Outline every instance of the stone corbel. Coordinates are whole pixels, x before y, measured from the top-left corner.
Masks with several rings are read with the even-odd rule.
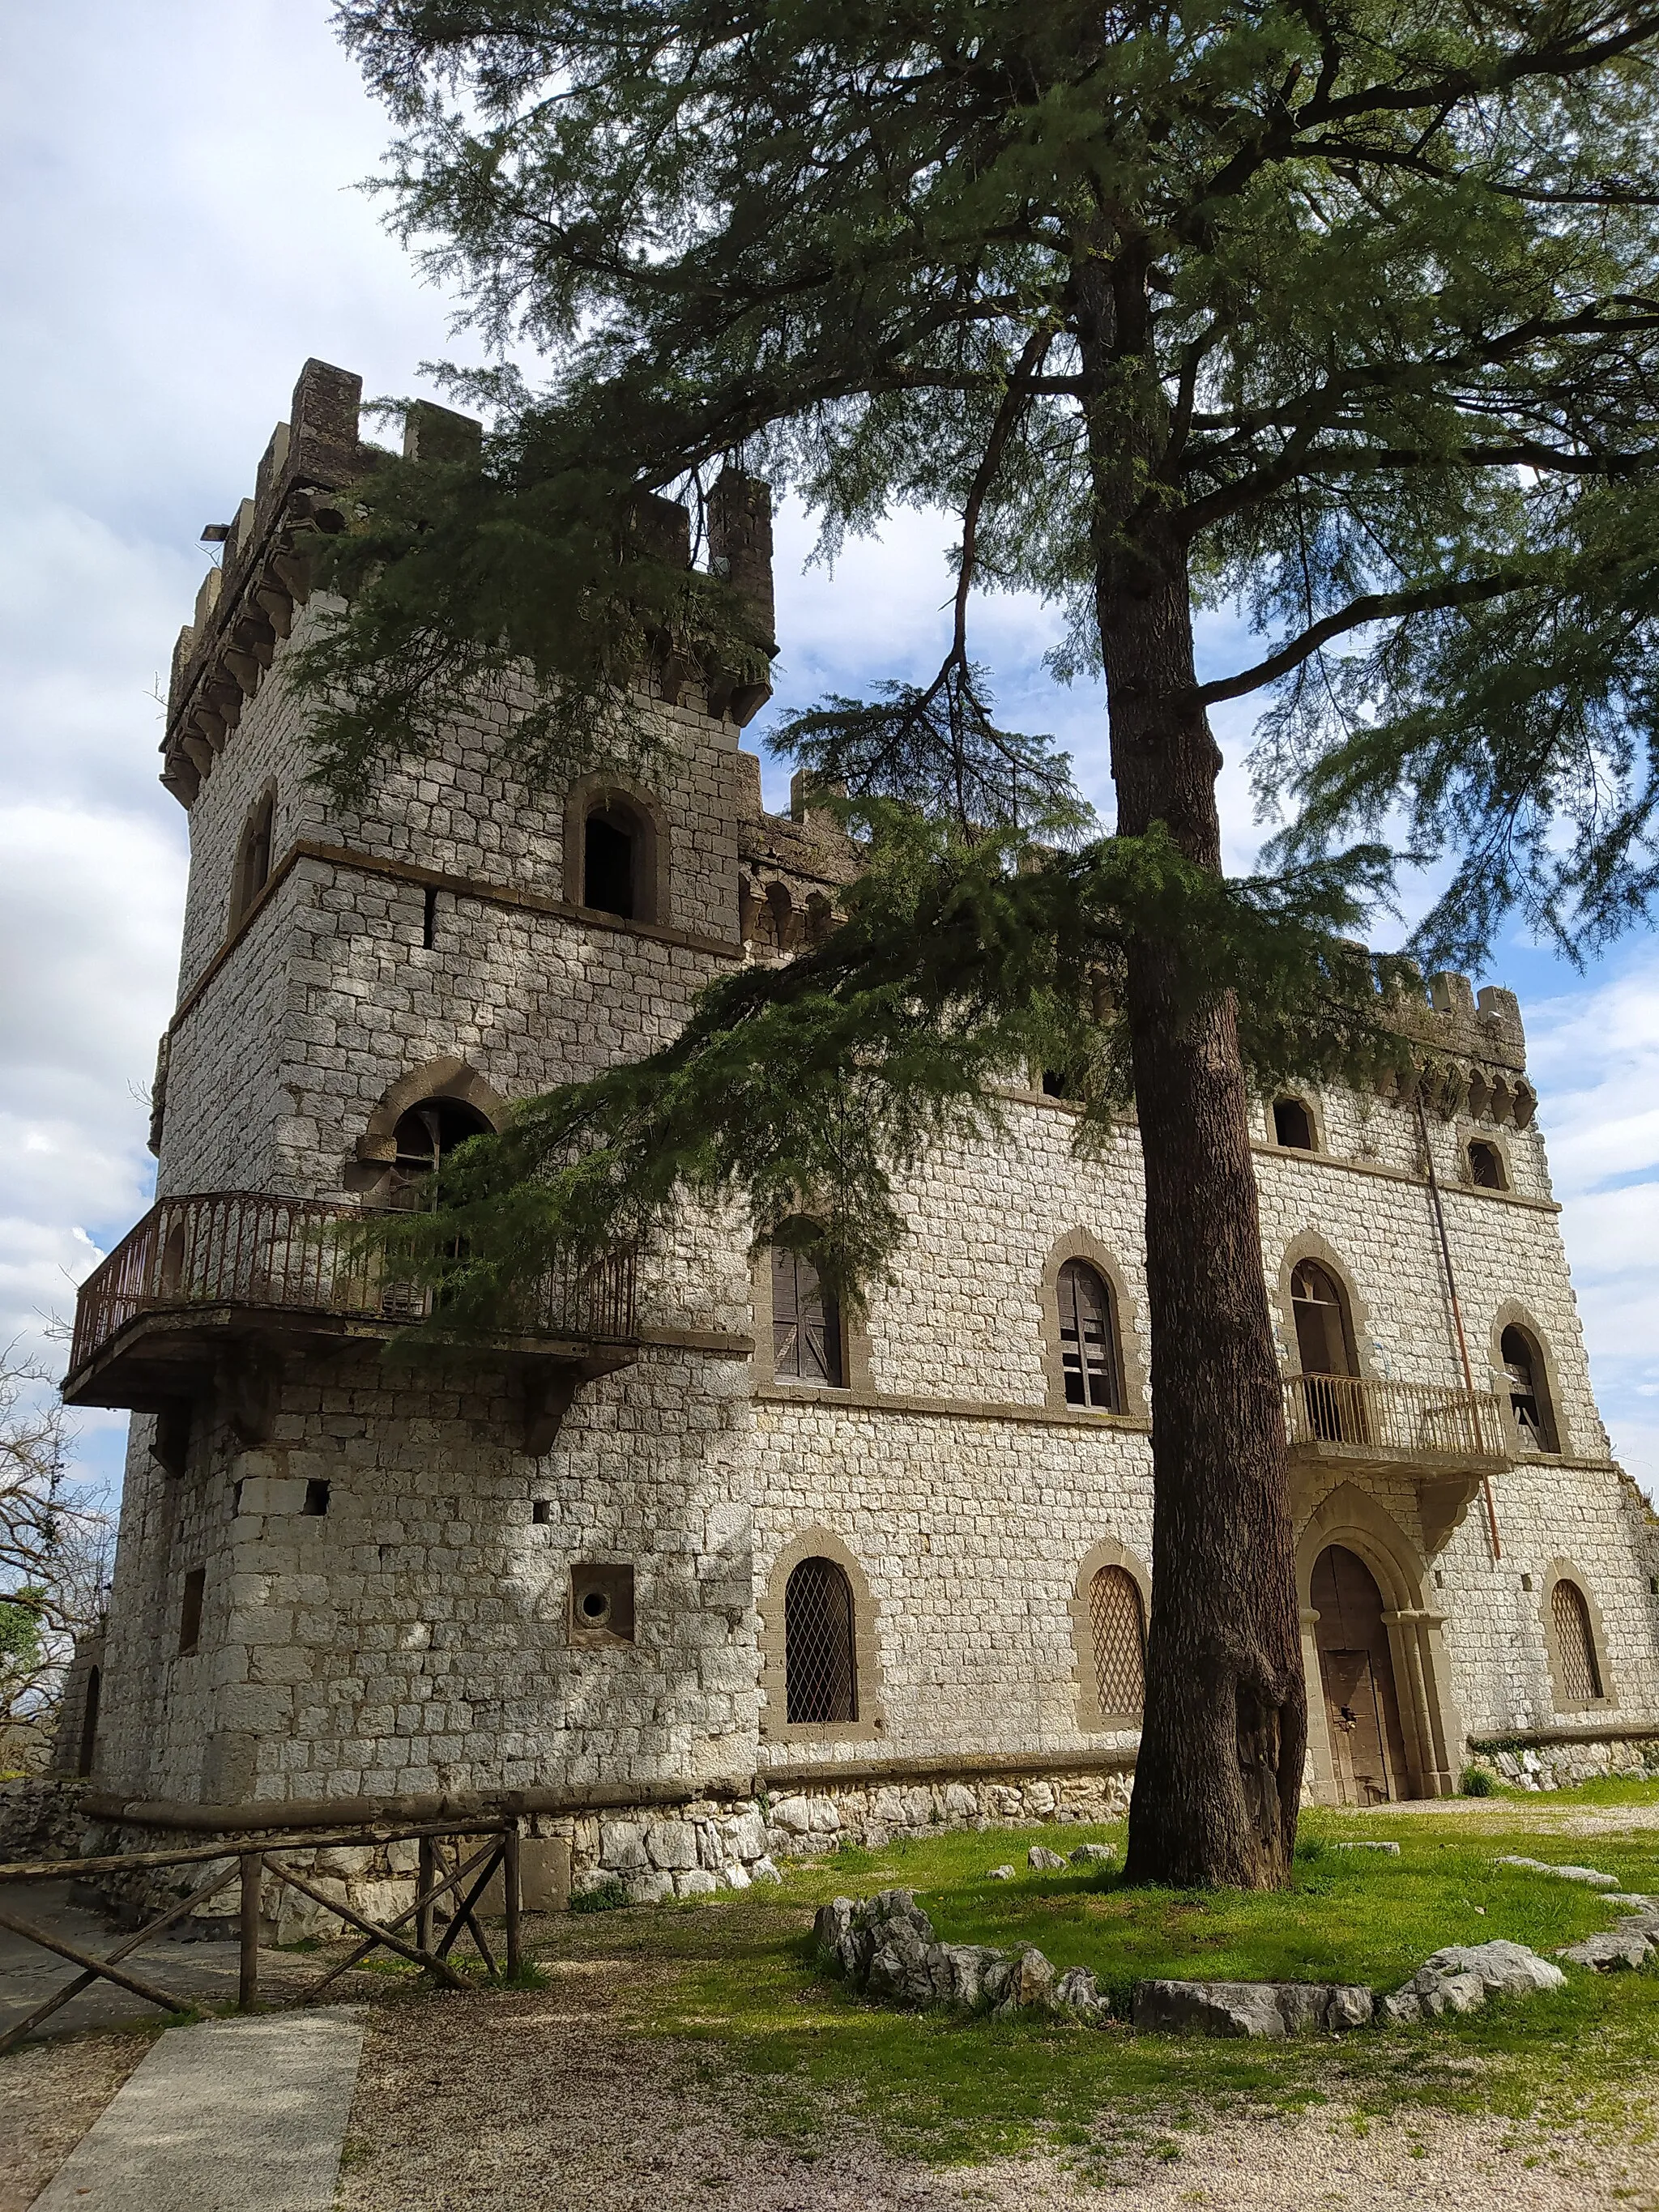
[[[1462,1526],[1480,1486],[1480,1476],[1465,1474],[1421,1483],[1419,1487],[1419,1515],[1426,1556],[1432,1560],[1441,1553],[1455,1531]]]
[[[591,1353],[585,1357],[526,1361],[522,1370],[523,1407],[522,1449],[528,1456],[539,1457],[550,1450],[581,1385],[633,1364],[635,1355],[631,1351],[614,1353]]]
[[[545,1363],[527,1370],[525,1376],[522,1449],[527,1456],[541,1457],[551,1449],[562,1423],[584,1377],[575,1365]]]
[[[245,1449],[263,1449],[270,1441],[279,1403],[282,1373],[281,1357],[269,1348],[247,1341],[227,1349],[220,1357],[217,1376],[221,1410]]]

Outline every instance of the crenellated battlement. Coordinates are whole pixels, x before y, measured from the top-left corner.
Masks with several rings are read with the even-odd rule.
[[[295,388],[289,420],[277,423],[258,465],[254,489],[228,524],[209,526],[204,541],[222,545],[222,560],[204,576],[190,623],[180,630],[173,648],[161,780],[188,809],[238,725],[312,591],[310,551],[318,537],[343,530],[346,519],[335,495],[343,486],[371,473],[389,457],[360,436],[362,377],[314,359],[307,362]],[[770,494],[765,484],[728,465],[712,489],[705,512],[709,567],[738,592],[769,653],[775,653]],[[770,696],[770,685],[716,666],[665,636],[653,641],[652,685],[670,705],[695,703],[744,727]],[[461,414],[423,400],[409,406],[404,425],[403,458],[453,463],[479,453],[483,426]],[[659,556],[691,568],[690,515],[679,502],[647,494],[640,505],[641,535]]]
[[[295,388],[289,420],[277,423],[257,467],[253,495],[242,500],[229,524],[210,526],[204,539],[223,546],[220,562],[203,578],[191,622],[180,632],[173,649],[161,781],[190,807],[292,629],[295,609],[307,604],[312,587],[308,550],[318,536],[343,529],[345,519],[334,496],[342,485],[369,473],[386,458],[382,449],[363,443],[359,434],[362,378],[313,358],[307,362]],[[404,454],[447,459],[478,447],[482,426],[450,410],[422,402],[410,409],[404,425]]]

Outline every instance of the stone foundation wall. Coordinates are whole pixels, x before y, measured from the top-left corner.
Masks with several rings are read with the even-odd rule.
[[[79,1807],[87,1788],[85,1783],[53,1777],[30,1777],[0,1782],[0,1862],[70,1858],[78,1854],[86,1825]]]
[[[1504,1746],[1483,1744],[1471,1747],[1469,1765],[1491,1773],[1509,1786],[1529,1791],[1549,1791],[1602,1778],[1652,1779],[1659,1776],[1659,1738],[1646,1737],[1596,1741],[1528,1743],[1521,1740]]]

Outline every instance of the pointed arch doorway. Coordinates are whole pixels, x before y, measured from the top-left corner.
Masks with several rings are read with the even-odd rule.
[[[1310,1595],[1317,1614],[1316,1639],[1337,1795],[1340,1803],[1365,1807],[1408,1796],[1407,1766],[1391,1646],[1382,1592],[1370,1569],[1356,1553],[1338,1543],[1322,1549],[1314,1565]]]

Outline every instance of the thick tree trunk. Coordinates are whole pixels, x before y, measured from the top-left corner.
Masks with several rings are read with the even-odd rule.
[[[1145,1178],[1153,1418],[1154,1528],[1146,1699],[1130,1820],[1127,1878],[1180,1886],[1278,1887],[1289,1876],[1305,1751],[1306,1717],[1279,1369],[1264,1276],[1243,1077],[1231,1001],[1182,1017],[1174,989],[1179,948],[1150,940],[1132,948],[1127,1000]],[[1190,616],[1183,574],[1120,597],[1110,611],[1113,747],[1121,833],[1135,835],[1162,821],[1188,857],[1218,868],[1221,846],[1214,787],[1219,757],[1200,709],[1169,708],[1193,685]]]
[[[1127,1879],[1179,1886],[1279,1887],[1289,1877],[1304,1759],[1306,1720],[1279,1376],[1264,1274],[1235,1006],[1229,1001],[1182,1012],[1178,945],[1146,939],[1130,947],[1127,997],[1145,1176],[1153,1423],[1154,1529],[1146,1706],[1130,1819]],[[1191,613],[1183,546],[1146,496],[1159,461],[1158,399],[1142,284],[1121,260],[1109,278],[1098,262],[1079,272],[1079,332],[1085,367],[1098,377],[1101,401],[1090,415],[1095,459],[1098,595],[1121,835],[1141,835],[1160,822],[1188,858],[1218,871],[1221,835],[1214,788],[1221,758],[1194,696]]]

